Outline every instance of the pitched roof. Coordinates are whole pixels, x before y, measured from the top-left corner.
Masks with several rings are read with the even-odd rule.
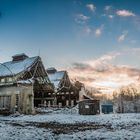
[[[16,61],[11,61],[0,64],[0,77],[9,76],[15,75],[19,73],[23,72],[31,68],[31,66],[35,63],[38,58],[38,56],[34,57],[32,57],[24,59],[25,60],[18,61],[14,62]]]
[[[66,71],[58,71],[54,73],[48,73],[48,76],[52,84],[53,83],[55,87],[55,88],[59,88],[59,85],[64,76]]]

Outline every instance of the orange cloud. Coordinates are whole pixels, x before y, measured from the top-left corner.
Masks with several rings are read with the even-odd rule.
[[[123,10],[119,10],[115,13],[119,16],[126,17],[133,16],[137,16],[132,12],[124,9]]]
[[[112,54],[105,55],[95,60],[91,60],[79,63],[73,63],[72,67],[69,69],[68,70],[71,77],[81,81],[87,86],[96,88],[100,91],[105,93],[109,93],[122,86],[125,86],[134,83],[136,83],[140,74],[140,70],[129,66],[123,65],[119,65],[115,66],[112,64],[112,60],[116,58],[116,57],[120,55],[120,53],[118,53]]]

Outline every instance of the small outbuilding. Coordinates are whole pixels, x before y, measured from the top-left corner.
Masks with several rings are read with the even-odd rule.
[[[79,114],[82,115],[95,115],[100,113],[100,104],[99,100],[85,99],[79,102]]]
[[[113,113],[113,105],[111,104],[103,104],[102,106],[101,104],[102,113],[106,114]]]
[[[106,114],[113,113],[114,112],[113,109],[114,111],[114,106],[112,101],[108,100],[102,100],[100,103],[100,107],[101,113]]]

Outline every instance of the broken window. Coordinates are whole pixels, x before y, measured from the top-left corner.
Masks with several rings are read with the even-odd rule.
[[[11,97],[12,96],[0,96],[0,108],[3,109],[10,109]]]
[[[0,79],[0,82],[3,83],[5,82],[5,78],[1,78],[3,79]]]

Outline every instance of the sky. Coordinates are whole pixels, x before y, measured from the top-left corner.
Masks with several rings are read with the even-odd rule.
[[[86,86],[96,88],[102,92],[111,92],[116,88],[134,83],[139,82],[140,68],[140,8],[139,10],[140,0],[73,0],[4,0],[0,0],[0,62],[3,62],[11,60],[11,56],[20,53],[25,53],[30,56],[40,55],[46,68],[51,67],[55,67],[60,70],[64,69],[68,71],[71,78],[79,80],[85,83]]]

